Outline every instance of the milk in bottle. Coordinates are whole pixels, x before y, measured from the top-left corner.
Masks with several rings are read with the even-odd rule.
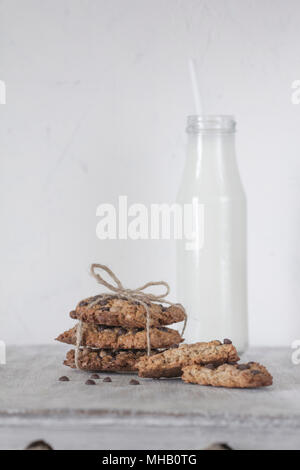
[[[188,320],[185,338],[187,342],[206,341],[217,339],[231,338],[240,353],[247,348],[248,336],[247,313],[246,214],[246,200],[237,165],[235,151],[235,122],[232,116],[204,116],[196,115],[188,117],[187,131],[188,135],[187,157],[182,181],[178,196],[178,202],[182,204],[190,204],[194,198],[201,205],[203,212],[202,226],[198,227],[199,246],[192,250],[187,250],[185,240],[177,240],[177,277],[178,299],[186,308]]]

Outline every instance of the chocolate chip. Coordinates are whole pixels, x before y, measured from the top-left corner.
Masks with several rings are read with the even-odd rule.
[[[104,325],[97,325],[97,331],[100,332],[101,332],[107,329],[108,328]]]
[[[232,365],[233,366],[237,365],[237,362],[230,362],[229,360],[228,365]]]
[[[158,327],[158,330],[164,332],[168,332],[168,328],[164,327]]]
[[[258,370],[251,370],[251,374],[256,375],[262,373]]]
[[[223,340],[224,345],[225,344],[232,344],[232,341],[230,339],[226,338]]]
[[[247,364],[239,364],[237,367],[237,369],[242,371],[245,370],[249,369],[251,367]]]
[[[97,296],[92,297],[91,301],[93,302],[99,299],[100,297],[100,295],[95,295]]]
[[[111,310],[108,308],[102,308],[102,310],[101,308],[102,312]]]
[[[103,299],[105,300],[100,300],[98,303],[98,305],[103,306],[107,304],[107,299]]]
[[[103,379],[103,382],[112,382],[111,378],[109,377],[107,377]]]
[[[127,330],[123,328],[119,328],[118,332],[117,333],[118,337],[119,336],[123,335],[127,333]]]
[[[99,375],[95,373],[96,374],[92,374],[91,377],[91,379],[100,379],[100,376]]]
[[[132,385],[139,385],[140,383],[140,382],[134,379],[130,380],[129,384]]]
[[[178,344],[174,344],[170,346],[169,349],[176,349],[180,346]]]
[[[89,303],[85,301],[81,301],[79,304],[80,307],[87,306],[88,304]]]
[[[66,376],[62,376],[57,380],[64,382],[71,380]]]
[[[96,385],[96,382],[93,380],[89,379],[84,383],[87,385]]]
[[[206,363],[205,368],[212,370],[213,370],[217,367],[213,364],[207,364]]]

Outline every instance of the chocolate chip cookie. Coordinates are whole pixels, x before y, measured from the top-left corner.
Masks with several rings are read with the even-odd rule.
[[[205,366],[195,365],[189,365],[183,368],[182,380],[187,383],[191,383],[203,385],[208,385],[218,387],[241,388],[253,388],[272,385],[272,377],[265,367],[255,362],[250,362],[246,364],[224,364],[217,366],[210,364]]]
[[[143,350],[147,349],[147,333],[145,329],[134,328],[112,327],[105,325],[95,325],[87,323],[83,323],[82,336],[81,345],[94,348],[109,349],[139,349]],[[161,327],[153,328],[150,328],[150,341],[151,347],[156,349],[169,347],[173,345],[181,343],[183,340],[177,331],[166,327]],[[76,345],[76,326],[58,336],[57,340],[64,343]]]
[[[147,317],[145,307],[137,302],[119,298],[112,296],[104,298],[100,295],[83,300],[79,303],[74,311],[70,312],[71,319],[80,319],[85,322],[113,326],[121,326],[127,328],[145,328]],[[150,315],[150,326],[157,327],[183,321],[185,317],[183,310],[179,306],[174,305],[167,308],[160,304],[149,303]]]
[[[235,347],[231,344],[223,344],[219,341],[212,341],[207,343],[203,342],[192,344],[185,344],[177,348],[170,349],[156,355],[149,357],[146,356],[140,359],[137,364],[139,376],[144,377],[156,378],[163,377],[172,377],[181,376],[183,367],[193,364],[206,364],[211,363],[218,364],[222,364],[226,362],[237,362],[239,359]]]

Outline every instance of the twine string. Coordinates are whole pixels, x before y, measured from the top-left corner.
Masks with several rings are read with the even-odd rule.
[[[172,303],[166,299],[171,289],[166,281],[149,282],[135,289],[130,289],[124,288],[123,284],[113,272],[105,265],[95,263],[91,265],[90,273],[96,280],[99,284],[107,288],[110,292],[97,295],[95,300],[94,298],[88,303],[89,307],[96,306],[101,300],[111,296],[112,291],[117,298],[137,302],[145,308],[146,314],[146,326],[147,348],[147,355],[149,356],[151,352],[150,329],[151,314],[150,311],[150,304],[154,302],[162,303],[179,307],[184,312],[184,322],[181,335],[183,335],[186,327],[187,319],[187,315],[184,308],[181,304]],[[81,319],[79,319],[76,330],[75,366],[80,370],[79,355],[81,345],[83,330],[83,323]],[[156,295],[150,292],[145,292],[146,289],[154,286],[162,286],[166,289],[159,294]],[[101,270],[107,273],[114,283],[109,282],[102,277],[96,270]]]

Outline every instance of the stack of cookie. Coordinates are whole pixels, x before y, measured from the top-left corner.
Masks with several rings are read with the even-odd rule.
[[[217,340],[209,342],[201,342],[193,344],[187,344],[181,345],[178,349],[170,350],[148,357],[140,358],[137,364],[139,376],[151,378],[170,377],[182,377],[183,382],[203,385],[209,385],[217,387],[244,388],[253,388],[272,385],[272,377],[265,367],[255,362],[251,362],[244,364],[238,364],[239,358],[235,347],[229,339],[225,339],[223,343]]]
[[[147,355],[147,335],[146,326],[147,316],[146,309],[138,302],[115,296],[104,296],[99,295],[81,301],[70,315],[72,319],[83,321],[80,349],[78,359],[80,369],[91,371],[137,371],[136,362]],[[184,320],[184,313],[181,308],[173,305],[167,308],[160,304],[148,303],[150,315],[150,337],[151,353],[156,354],[162,350],[178,346],[183,340],[178,331],[165,326]],[[58,336],[57,340],[64,343],[76,345],[76,332],[77,326]],[[75,349],[71,349],[67,354],[64,364],[72,368],[76,368],[75,361]]]

